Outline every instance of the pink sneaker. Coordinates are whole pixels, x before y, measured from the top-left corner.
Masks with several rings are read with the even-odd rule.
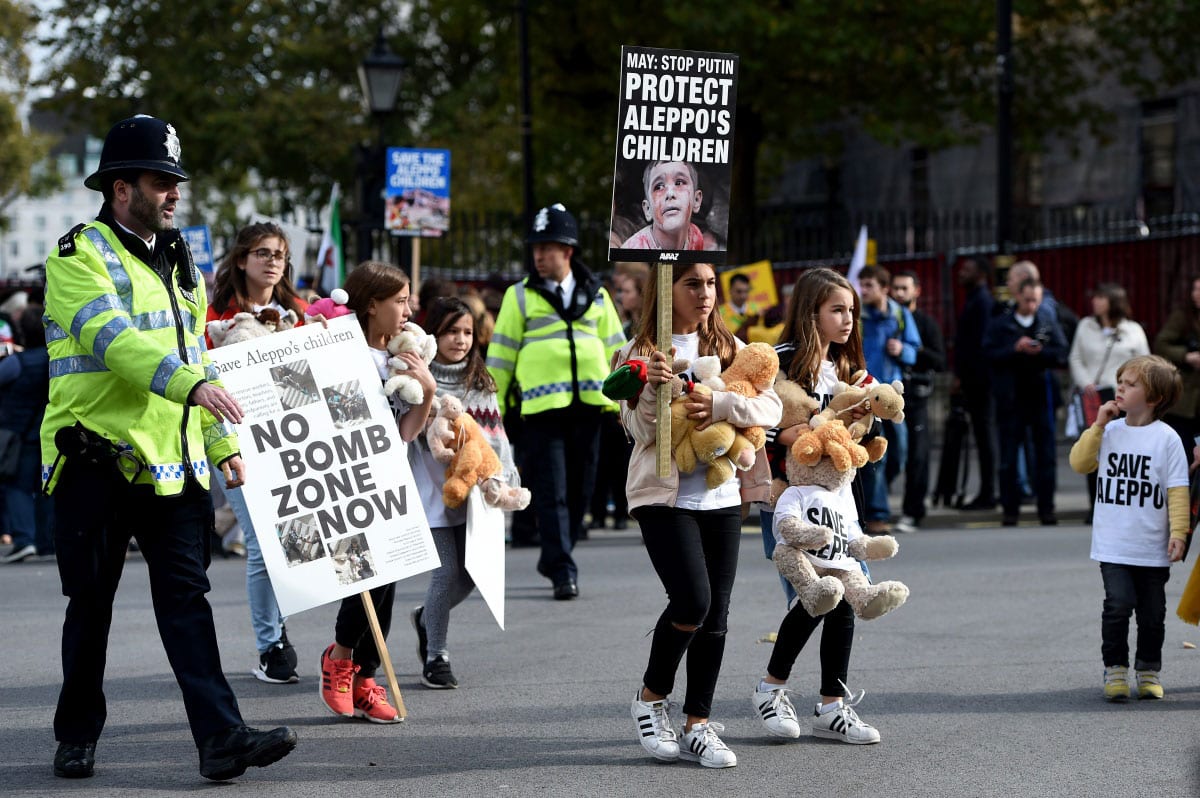
[[[351,659],[332,659],[330,654],[334,646],[331,644],[323,653],[320,660],[321,681],[319,687],[319,693],[323,702],[334,714],[346,717],[354,717],[355,713],[352,691],[352,684],[359,667],[353,664]]]
[[[397,710],[388,703],[386,690],[383,686],[376,684],[373,678],[355,679],[353,691],[354,716],[376,723],[396,723],[400,722]]]

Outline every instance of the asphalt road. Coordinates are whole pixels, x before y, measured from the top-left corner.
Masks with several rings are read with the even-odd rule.
[[[740,758],[737,768],[714,772],[690,763],[659,764],[643,756],[628,709],[649,651],[649,632],[665,600],[635,531],[599,533],[579,548],[581,599],[554,603],[529,548],[509,551],[508,630],[500,631],[477,595],[453,613],[450,644],[459,691],[431,691],[420,686],[408,609],[422,599],[426,579],[416,578],[400,584],[391,649],[409,714],[403,725],[381,726],[335,718],[318,702],[317,655],[331,638],[334,607],[322,607],[291,618],[288,631],[301,656],[301,683],[290,687],[261,684],[248,673],[255,660],[240,561],[215,561],[210,572],[224,665],[248,722],[259,727],[285,723],[299,731],[300,744],[290,757],[267,769],[250,771],[233,785],[212,785],[201,779],[178,693],[153,623],[144,564],[136,555],[127,564],[112,632],[108,674],[109,718],[93,779],[74,782],[53,778],[51,721],[59,680],[59,625],[64,604],[53,562],[0,567],[5,640],[0,698],[0,788],[5,796],[157,796],[214,789],[223,795],[286,796],[507,795],[594,796],[714,794],[768,796],[1191,796],[1200,794],[1197,719],[1200,708],[1200,650],[1183,648],[1183,641],[1200,642],[1200,633],[1172,614],[1190,566],[1177,567],[1167,589],[1170,608],[1164,654],[1165,701],[1108,705],[1100,698],[1099,614],[1102,591],[1097,565],[1089,561],[1087,527],[934,529],[902,538],[899,557],[873,567],[875,577],[901,579],[913,590],[909,603],[884,619],[859,623],[850,675],[851,687],[868,690],[859,713],[881,731],[882,744],[861,748],[809,737],[781,742],[762,733],[748,698],[767,661],[771,644],[761,641],[783,617],[782,593],[754,528],[745,535],[714,719],[727,725],[723,737]],[[816,642],[802,653],[791,682],[802,718],[816,699]]]

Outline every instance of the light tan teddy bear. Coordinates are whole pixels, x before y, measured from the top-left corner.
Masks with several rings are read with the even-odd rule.
[[[898,380],[888,384],[877,381],[863,370],[853,374],[850,384],[839,382],[829,405],[810,421],[810,425],[815,429],[827,420],[841,419],[854,440],[860,442],[870,430],[876,417],[885,420],[900,422],[904,420],[903,383]],[[870,462],[879,462],[886,452],[887,440],[882,435],[865,442]],[[869,413],[854,421],[848,411],[861,405]]]
[[[893,557],[899,548],[896,539],[890,536],[869,537],[861,534],[853,518],[845,518],[839,510],[839,496],[858,471],[854,466],[840,467],[843,458],[837,454],[821,456],[814,465],[805,465],[790,451],[786,468],[791,486],[776,506],[775,529],[782,541],[776,545],[773,558],[777,568],[795,589],[799,600],[809,614],[815,617],[828,613],[844,598],[859,618],[866,620],[877,618],[902,605],[908,597],[909,589],[897,580],[871,584],[857,564],[845,560],[878,560]],[[849,449],[851,462],[866,463],[866,453],[862,446],[850,440],[845,429],[839,434],[825,432],[828,440],[840,439],[841,444]],[[843,427],[839,419],[826,422],[823,428]],[[828,567],[824,563],[839,561],[848,568]],[[808,511],[803,514],[787,510],[802,507]],[[851,500],[847,511],[854,512]]]
[[[683,473],[692,473],[699,464],[707,464],[706,485],[712,490],[732,477],[734,470],[749,470],[753,465],[756,451],[764,447],[766,436],[762,427],[737,428],[727,421],[713,422],[703,429],[696,429],[697,423],[687,418],[686,404],[689,398],[682,394],[671,404],[672,444],[678,469]],[[711,394],[715,390],[724,390],[753,398],[772,387],[778,372],[779,360],[772,346],[762,343],[753,343],[739,350],[728,368],[718,374],[721,362],[715,357],[701,357],[693,365],[693,374],[703,381],[693,386],[692,391]]]

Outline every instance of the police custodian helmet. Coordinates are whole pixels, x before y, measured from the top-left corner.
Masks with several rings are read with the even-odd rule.
[[[103,146],[97,171],[87,177],[83,184],[89,189],[101,191],[104,176],[112,173],[144,170],[166,173],[185,181],[190,178],[180,165],[181,149],[179,139],[173,126],[155,117],[139,114],[115,124],[107,135]]]
[[[527,243],[556,242],[574,247],[578,247],[578,225],[573,215],[559,202],[549,206],[541,208],[535,216],[531,232],[527,239]]]

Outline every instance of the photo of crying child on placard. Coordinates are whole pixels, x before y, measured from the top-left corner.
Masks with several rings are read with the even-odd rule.
[[[694,251],[723,251],[727,237],[728,183],[713,170],[708,172],[686,161],[623,162],[615,188],[610,247],[615,250],[651,250],[663,252]]]

